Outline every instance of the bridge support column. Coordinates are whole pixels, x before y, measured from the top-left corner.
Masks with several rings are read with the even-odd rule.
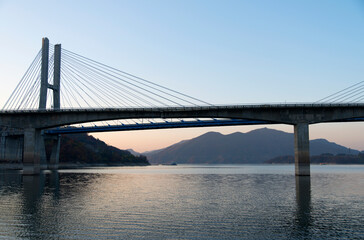
[[[56,109],[60,109],[60,87],[61,67],[61,46],[62,45],[58,44],[54,46],[54,73],[53,84],[52,86],[48,86],[53,90],[53,108]]]
[[[40,92],[39,105],[39,109],[46,109],[47,96],[48,80],[48,70],[49,50],[49,41],[47,38],[43,38],[42,41],[42,55],[41,74],[41,81]]]
[[[309,141],[309,124],[307,123],[299,123],[295,125],[294,126],[294,139],[295,161],[295,175],[298,176],[309,176],[310,174],[310,162]]]
[[[23,157],[23,174],[26,175],[32,175],[39,174],[40,172],[40,163],[42,138],[41,135],[41,131],[37,129],[31,128],[29,128],[24,130],[24,145],[23,152],[24,150]],[[44,140],[43,143],[44,145]]]
[[[52,170],[56,170],[58,169],[59,159],[61,138],[62,137],[58,136],[52,139],[52,148],[50,158],[50,162],[48,168]]]

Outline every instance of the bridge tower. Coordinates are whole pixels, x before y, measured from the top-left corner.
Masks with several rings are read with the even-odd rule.
[[[61,60],[61,45],[57,43],[54,47],[54,61],[53,84],[48,83],[49,68],[48,70],[49,62],[49,42],[48,38],[42,38],[42,52],[41,75],[41,80],[39,104],[39,111],[46,110],[47,100],[47,92],[50,88],[53,92],[53,99],[52,110],[60,110],[60,94]],[[40,171],[40,165],[47,165],[47,160],[45,146],[45,137],[40,129],[29,128],[24,130],[23,166],[23,174],[27,175],[38,174]],[[52,150],[49,163],[48,168],[53,169],[57,169],[58,167],[60,146],[60,136],[47,137],[46,138],[52,142]]]
[[[53,90],[53,109],[60,109],[60,85],[61,51],[61,45],[57,43],[54,47],[54,71],[53,84],[49,84],[48,79],[49,52],[49,42],[48,38],[42,38],[42,54],[41,77],[40,97],[39,102],[39,110],[45,110],[47,101],[47,92],[48,88]]]
[[[39,109],[41,110],[46,109],[47,94],[48,82],[48,75],[49,55],[49,42],[48,38],[43,38],[42,41],[42,55],[41,74],[41,83],[40,92]]]

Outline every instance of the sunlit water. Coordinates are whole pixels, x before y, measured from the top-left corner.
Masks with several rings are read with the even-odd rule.
[[[47,172],[35,177],[23,176],[18,172],[0,172],[0,238],[5,239],[364,239],[364,166],[312,166],[312,179],[305,177],[295,178],[293,165],[181,165],[175,166],[123,167],[62,170],[55,172]]]

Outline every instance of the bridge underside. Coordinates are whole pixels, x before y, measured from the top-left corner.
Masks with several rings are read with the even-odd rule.
[[[75,127],[71,126],[61,127],[49,129],[44,130],[44,133],[50,135],[81,133],[103,132],[118,131],[146,130],[159,129],[181,128],[204,127],[216,127],[227,126],[250,125],[273,124],[273,122],[263,121],[250,120],[238,119],[220,119],[204,120],[198,119],[196,120],[185,120],[173,121],[153,122],[145,123],[123,124],[114,125],[94,126],[87,126]]]
[[[243,119],[253,121],[265,121],[275,123],[289,124],[294,125],[301,122],[305,122],[310,124],[326,122],[361,121],[364,119],[364,104],[321,105],[309,104],[287,104],[283,105],[248,105],[226,106],[191,107],[139,108],[129,108],[117,109],[113,108],[107,109],[75,109],[27,111],[12,111],[0,112],[0,126],[10,126],[16,128],[31,128],[44,129],[74,124],[81,123],[122,119],[167,119],[208,118]]]

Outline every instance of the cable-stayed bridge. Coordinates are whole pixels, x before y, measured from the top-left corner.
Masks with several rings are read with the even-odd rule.
[[[0,160],[23,162],[23,173],[28,174],[38,173],[40,164],[49,161],[49,168],[57,168],[60,144],[60,134],[88,132],[116,131],[173,128],[262,124],[288,124],[294,126],[296,175],[310,175],[309,136],[309,125],[324,122],[341,122],[364,121],[364,82],[361,82],[313,103],[299,104],[228,105],[221,106],[214,105],[136,76],[108,66],[62,48],[59,44],[51,46],[47,38],[43,38],[42,47],[0,113],[0,126],[1,130],[0,147]],[[50,160],[46,159],[44,142],[45,138],[52,140],[53,144]]]

